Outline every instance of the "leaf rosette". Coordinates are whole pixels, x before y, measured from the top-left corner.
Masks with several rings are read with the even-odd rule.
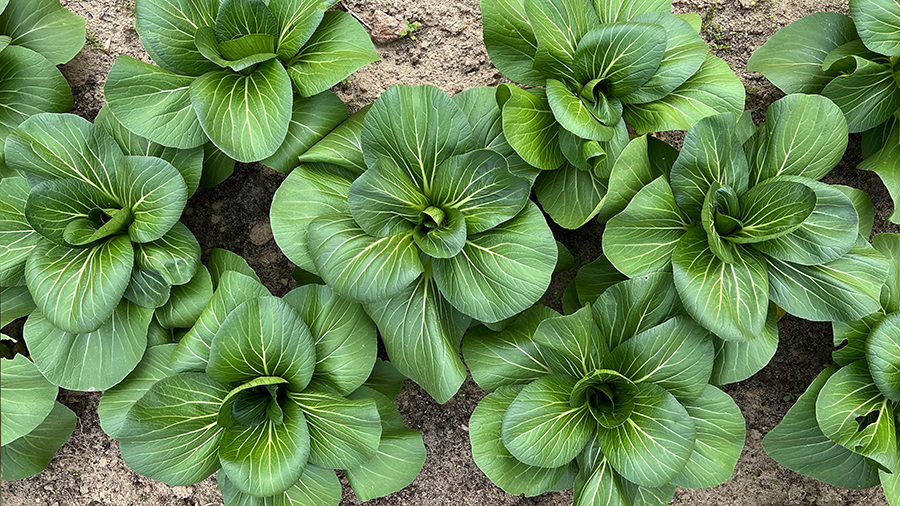
[[[2,480],[20,480],[39,473],[45,469],[57,451],[69,438],[74,430],[77,418],[73,412],[56,400],[58,388],[45,379],[35,365],[23,355],[17,355],[11,359],[0,358],[0,381],[4,387],[0,391],[0,402],[4,408],[0,412],[0,457],[2,461]]]
[[[397,369],[424,387],[438,402],[446,402],[459,388],[467,374],[458,354],[461,337],[473,319],[490,323],[500,322],[525,310],[541,298],[547,288],[557,260],[557,246],[541,212],[529,199],[531,184],[527,178],[534,173],[511,149],[499,129],[499,113],[490,88],[477,88],[451,98],[434,86],[395,86],[387,90],[369,110],[358,113],[309,151],[275,194],[271,212],[272,231],[282,251],[302,269],[317,275],[340,295],[364,304],[379,329],[387,351]]]
[[[699,34],[701,19],[697,14],[673,15],[671,0],[482,0],[485,44],[492,61],[506,77],[521,85],[539,87],[527,90],[511,85],[500,85],[496,97],[502,109],[503,129],[511,145],[526,162],[545,171],[538,178],[535,190],[544,210],[562,227],[579,228],[599,213],[609,186],[609,171],[629,139],[626,122],[639,134],[671,130],[687,130],[703,117],[723,113],[738,113],[744,108],[744,88],[725,62],[707,52],[709,48]]]
[[[900,105],[900,86],[895,76],[900,49],[900,36],[895,28],[900,21],[900,6],[891,0],[850,0],[849,7],[852,18],[842,13],[820,12],[802,18],[780,30],[753,54],[748,62],[748,70],[761,73],[785,93],[801,93],[820,94],[832,100],[845,114],[850,132],[862,132],[863,162],[858,168],[877,172],[893,198],[895,210],[890,220],[900,224],[900,123],[896,118]]]
[[[62,113],[71,110],[73,103],[71,90],[65,78],[56,66],[70,61],[81,49],[85,42],[85,20],[62,7],[57,0],[2,0],[0,4],[0,101],[3,105],[0,115],[0,178],[9,175],[10,169],[3,164],[6,138],[21,123],[29,117],[39,113],[52,112]]]
[[[574,487],[574,504],[670,504],[676,487],[698,488],[718,485],[730,478],[744,443],[745,427],[740,410],[729,396],[709,383],[716,354],[710,333],[682,313],[670,273],[655,273],[612,285],[596,301],[565,317],[544,306],[534,306],[500,332],[477,326],[465,336],[463,352],[476,383],[491,393],[479,403],[470,420],[470,435],[474,461],[489,478],[508,493],[531,495]]]
[[[874,237],[874,247],[889,259],[888,278],[882,287],[879,310],[856,321],[833,323],[834,344],[839,347],[832,355],[836,364],[821,372],[783,419],[763,440],[764,449],[775,460],[789,469],[837,487],[859,489],[881,485],[890,505],[900,502],[900,440],[897,435],[897,416],[900,397],[900,289],[900,234],[879,234]]]
[[[109,393],[109,405],[100,411],[104,429],[120,441],[123,457],[136,472],[172,485],[192,485],[219,470],[218,481],[227,505],[295,504],[309,506],[338,505],[342,487],[332,469],[344,470],[358,496],[365,500],[397,491],[412,482],[424,463],[425,451],[420,433],[408,430],[392,402],[400,387],[388,364],[376,363],[376,328],[360,305],[341,298],[325,285],[307,285],[291,292],[283,299],[272,297],[256,279],[229,269],[218,277],[216,290],[194,325],[179,342],[151,347],[141,367]]]
[[[289,171],[310,137],[323,136],[335,125],[326,125],[336,115],[339,123],[346,115],[345,105],[328,89],[379,57],[364,28],[347,12],[327,11],[337,0],[166,0],[162,1],[138,0],[136,7],[136,29],[143,45],[157,67],[124,55],[118,58],[111,69],[104,90],[109,107],[128,129],[163,146],[186,149],[213,145],[226,156],[242,162],[261,161],[279,170]]]
[[[9,135],[6,145],[6,163],[25,177],[4,178],[0,185],[9,190],[0,203],[0,228],[11,241],[0,248],[0,270],[5,280],[16,280],[10,286],[27,288],[20,304],[14,303],[13,318],[30,313],[23,332],[31,356],[41,373],[55,385],[74,390],[102,390],[117,384],[138,364],[147,345],[149,326],[155,310],[168,304],[172,291],[192,281],[200,265],[200,247],[192,233],[179,222],[189,191],[186,180],[193,181],[191,192],[199,180],[202,153],[157,152],[148,144],[111,135],[102,128],[74,115],[42,113],[28,119]],[[101,114],[98,124],[110,126]]]
[[[876,311],[888,261],[866,241],[872,225],[871,201],[861,191],[819,182],[840,160],[848,143],[846,124],[838,107],[821,96],[794,94],[771,105],[764,124],[757,129],[747,120],[728,114],[702,119],[687,135],[684,146],[670,169],[660,174],[633,164],[623,176],[628,182],[622,185],[624,210],[609,219],[602,239],[605,258],[619,271],[632,278],[660,270],[671,270],[681,301],[691,317],[722,340],[723,352],[745,364],[731,362],[732,366],[744,369],[716,382],[723,383],[744,379],[766,364],[767,360],[747,360],[749,353],[760,359],[774,350],[775,316],[770,301],[790,314],[813,321],[852,321]]]

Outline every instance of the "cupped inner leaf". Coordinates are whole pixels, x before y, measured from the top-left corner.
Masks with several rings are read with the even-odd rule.
[[[91,210],[87,218],[80,218],[69,222],[64,230],[64,238],[67,243],[76,246],[85,245],[100,239],[126,231],[134,220],[133,215],[129,209],[120,209],[106,208]]]
[[[612,370],[599,369],[592,372],[577,383],[572,392],[570,399],[571,407],[588,406],[591,414],[601,426],[611,429],[624,423],[631,415],[635,407],[634,399],[638,392],[637,386],[627,378]]]
[[[220,4],[216,19],[215,31],[217,39],[221,42],[236,39],[242,36],[253,34],[268,34],[274,37],[278,35],[278,23],[266,4],[269,3],[262,0],[223,0]]]
[[[233,389],[226,397],[219,411],[218,418],[218,425],[228,428],[238,425],[246,427],[252,427],[264,423],[268,420],[278,425],[283,423],[283,411],[280,405],[286,400],[286,386],[287,380],[276,376],[263,376],[252,380]]]
[[[435,258],[450,258],[459,253],[465,245],[467,236],[466,222],[461,212],[456,209],[450,209],[446,212],[439,207],[431,206],[420,212],[419,223],[413,232],[413,238],[416,244],[424,253]]]

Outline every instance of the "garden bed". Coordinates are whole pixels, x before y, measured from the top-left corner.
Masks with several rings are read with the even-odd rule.
[[[780,324],[780,345],[774,360],[754,378],[725,388],[741,408],[747,421],[747,441],[733,478],[717,488],[676,492],[674,504],[701,505],[886,505],[879,489],[847,492],[793,473],[775,463],[762,451],[761,439],[779,420],[817,374],[831,362],[831,325],[807,322],[788,316]],[[478,0],[345,0],[341,5],[370,27],[376,23],[375,10],[382,10],[400,20],[422,23],[413,36],[377,46],[382,61],[362,69],[335,89],[354,111],[369,103],[392,84],[434,84],[453,94],[474,86],[498,85],[503,79],[490,62],[483,45]],[[44,473],[23,481],[2,483],[4,506],[221,505],[214,477],[190,487],[170,487],[133,473],[120,458],[118,444],[102,432],[95,410],[101,394],[62,392],[60,400],[80,416],[76,431]],[[424,391],[409,381],[397,402],[408,426],[423,433],[429,454],[422,472],[409,488],[368,504],[389,506],[490,505],[571,505],[571,491],[524,499],[507,495],[488,481],[470,457],[468,418],[484,393],[469,379],[455,398],[438,406]],[[277,247],[268,224],[270,200],[285,176],[256,164],[238,165],[233,176],[216,188],[200,190],[188,203],[183,220],[198,239],[206,256],[211,248],[227,248],[245,257],[274,295],[283,295],[293,288],[292,266]],[[675,0],[676,12],[697,12],[705,19],[702,32],[715,54],[728,61],[747,89],[747,105],[758,123],[769,104],[783,95],[760,75],[745,72],[750,53],[782,26],[813,12],[846,10],[846,0]],[[149,61],[133,29],[133,3],[120,0],[63,0],[63,5],[87,19],[88,45],[63,70],[75,94],[75,113],[92,121],[103,103],[102,89],[106,74],[117,55],[126,54]],[[860,161],[858,136],[851,136],[850,148],[838,168],[824,180],[860,188],[872,196],[876,213],[875,232],[900,232],[900,227],[886,223],[892,204],[877,175],[853,169]],[[599,256],[602,227],[594,222],[574,232],[553,228],[556,235],[571,251],[580,265]],[[557,275],[545,302],[556,306],[571,272]],[[359,504],[347,487],[342,505]],[[16,335],[16,324],[6,330]]]

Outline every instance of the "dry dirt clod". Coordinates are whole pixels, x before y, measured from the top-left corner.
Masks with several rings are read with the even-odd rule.
[[[254,225],[250,232],[250,240],[254,245],[261,246],[267,243],[273,239],[273,233],[270,224],[266,223]]]
[[[375,20],[371,30],[371,36],[374,42],[380,44],[384,44],[402,38],[403,35],[404,25],[400,20],[380,10],[375,10]]]

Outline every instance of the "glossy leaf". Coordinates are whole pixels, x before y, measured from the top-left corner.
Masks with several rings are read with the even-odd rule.
[[[60,403],[55,402],[51,411],[36,428],[25,435],[0,448],[0,458],[3,462],[2,476],[3,480],[19,480],[39,473],[44,470],[62,445],[66,443],[76,427],[77,417],[71,410]]]
[[[39,426],[53,409],[58,389],[43,377],[35,365],[25,355],[18,355],[11,360],[3,359],[0,363],[0,371],[3,381],[3,388],[0,392],[0,401],[4,406],[0,420],[2,427],[0,438],[3,447],[27,434]]]
[[[301,393],[290,393],[289,398],[298,404],[306,417],[310,440],[310,462],[316,465],[329,468],[346,469],[355,467],[374,457],[377,451],[381,437],[382,429],[380,418],[375,402],[371,399],[351,400],[321,391],[308,390]]]
[[[105,391],[98,405],[98,413],[103,431],[113,437],[118,437],[129,409],[158,381],[172,374],[169,364],[169,359],[176,344],[167,344],[147,348],[141,360],[135,369],[123,380],[113,387]]]

